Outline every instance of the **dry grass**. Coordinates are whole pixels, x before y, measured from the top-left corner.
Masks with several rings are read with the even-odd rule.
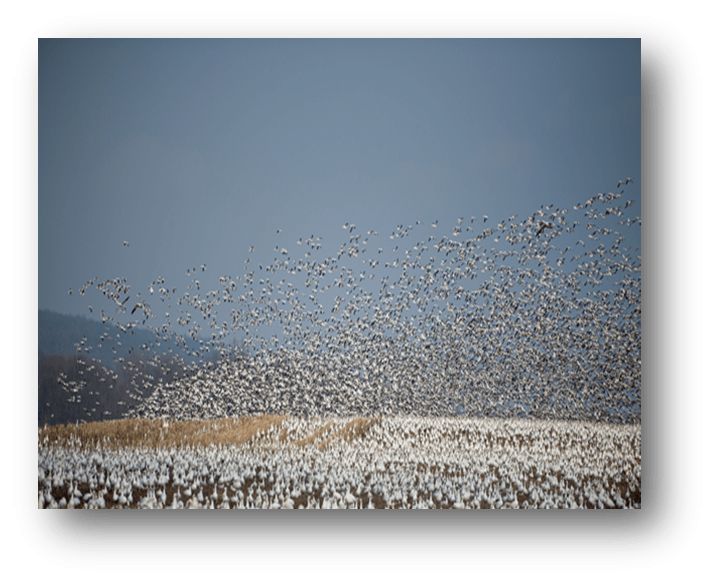
[[[61,444],[77,442],[86,447],[99,445],[105,448],[131,447],[166,448],[181,446],[205,447],[246,443],[273,429],[279,432],[275,438],[280,443],[287,440],[288,429],[278,430],[286,416],[268,415],[250,417],[172,422],[143,419],[128,419],[89,423],[48,426],[38,429],[38,439],[40,443],[46,442]],[[317,446],[323,450],[332,443],[341,439],[347,442],[363,438],[379,418],[357,417],[342,427],[331,431],[337,424],[332,420],[295,443],[301,448],[318,441]]]

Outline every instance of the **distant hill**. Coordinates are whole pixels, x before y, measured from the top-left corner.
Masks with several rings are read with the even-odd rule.
[[[134,335],[124,334],[117,345],[115,339],[118,331],[108,323],[104,324],[99,320],[95,320],[79,315],[68,315],[46,310],[38,310],[38,358],[50,355],[73,355],[90,349],[89,354],[109,367],[115,364],[118,358],[128,354],[131,349],[138,350],[144,345],[150,346],[157,341],[155,334],[148,328],[138,328],[134,330]],[[168,353],[176,353],[185,360],[193,359],[180,347],[164,344],[161,349]],[[200,344],[190,339],[186,344],[191,351],[199,352]]]
[[[199,358],[190,356],[180,347],[164,342],[159,350],[151,346],[158,340],[150,329],[136,329],[133,334],[125,333],[118,339],[118,331],[114,326],[81,316],[66,315],[47,310],[38,310],[38,426],[121,418],[126,410],[134,401],[130,376],[123,369],[119,360],[132,361],[137,365],[137,359],[150,358],[153,351],[159,351],[164,366],[171,364],[174,355],[189,363]],[[144,381],[155,382],[172,377],[171,373],[163,373],[161,367],[145,364],[139,366],[140,374],[135,386],[141,386]],[[73,393],[67,391],[60,381],[62,375],[69,381],[80,382],[83,390]],[[200,343],[190,340],[186,343],[190,350],[200,351]],[[144,345],[151,347],[151,351],[142,351]],[[108,369],[114,376],[104,372],[102,368]]]

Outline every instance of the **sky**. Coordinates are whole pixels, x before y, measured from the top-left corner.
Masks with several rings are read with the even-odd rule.
[[[333,255],[350,238],[345,223],[354,224],[359,235],[377,231],[383,240],[400,226],[437,223],[436,236],[449,235],[458,218],[489,217],[484,226],[494,226],[514,213],[523,219],[544,205],[570,208],[601,192],[617,191],[617,180],[632,177],[633,216],[641,216],[641,39],[230,39],[40,39],[38,43],[38,308],[96,318],[89,310],[92,299],[77,294],[87,280],[125,278],[143,296],[159,277],[181,289],[194,277],[210,288],[222,275],[241,276],[250,257],[250,268],[270,261],[302,239],[322,237],[318,259]],[[634,231],[626,246],[640,248],[640,231]]]

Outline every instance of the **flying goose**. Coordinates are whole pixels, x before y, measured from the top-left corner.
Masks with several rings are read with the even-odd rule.
[[[117,298],[114,300],[117,305],[121,307],[124,307],[124,305],[130,298],[130,296],[127,296],[124,301],[120,302],[119,302]]]
[[[553,225],[552,223],[544,223],[542,222],[540,227],[536,234],[536,236],[539,236],[546,228],[550,228],[554,226]]]

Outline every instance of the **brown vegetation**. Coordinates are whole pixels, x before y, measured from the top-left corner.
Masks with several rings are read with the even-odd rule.
[[[99,444],[104,448],[130,447],[169,448],[177,446],[198,446],[242,444],[281,426],[285,416],[267,414],[263,415],[211,420],[197,420],[176,422],[142,419],[126,419],[87,423],[47,426],[38,429],[38,442],[60,443],[79,442],[84,446],[89,447]],[[357,417],[338,429],[335,421],[331,421],[295,443],[301,448],[318,441],[317,446],[322,450],[332,443],[341,440],[348,442],[363,438],[379,418]],[[280,442],[286,441],[288,434],[287,430],[282,430],[275,438]]]

